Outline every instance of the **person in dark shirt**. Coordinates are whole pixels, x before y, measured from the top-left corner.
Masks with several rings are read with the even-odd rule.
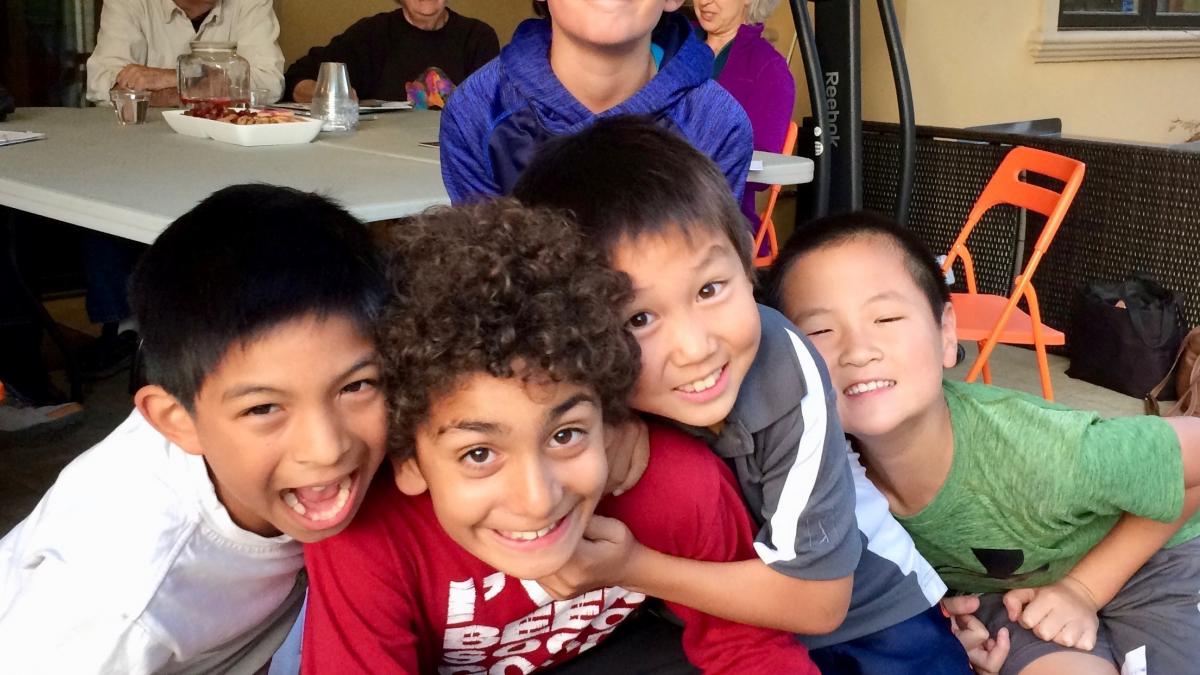
[[[329,61],[346,63],[351,85],[359,97],[389,100],[407,100],[405,82],[420,79],[429,68],[439,68],[455,86],[499,53],[499,42],[496,32],[487,23],[460,15],[445,7],[445,0],[397,0],[400,8],[360,20],[325,46],[315,47],[289,67],[285,74],[285,98],[304,103],[311,100],[320,64]]]

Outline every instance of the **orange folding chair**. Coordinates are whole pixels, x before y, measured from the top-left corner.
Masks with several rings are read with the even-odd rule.
[[[1039,263],[1044,256],[1083,180],[1086,165],[1076,160],[1040,150],[1019,146],[1009,152],[993,175],[968,216],[966,223],[950,250],[942,267],[943,275],[951,270],[956,260],[962,260],[968,292],[952,294],[952,301],[957,317],[957,338],[978,342],[979,353],[966,378],[969,383],[975,381],[982,372],[985,383],[992,383],[988,360],[997,343],[1033,345],[1035,349],[1043,396],[1052,402],[1053,392],[1045,346],[1065,344],[1065,334],[1042,323],[1035,289],[1031,282]],[[1010,296],[1003,296],[978,293],[973,260],[966,246],[967,240],[985,212],[997,204],[1009,204],[1047,216],[1047,221],[1023,270],[1015,279]],[[1061,191],[1044,188],[1022,180],[1026,171],[1047,176],[1065,183]],[[1028,314],[1017,307],[1021,299],[1025,299]]]
[[[782,186],[777,184],[770,186],[768,200],[760,217],[760,225],[755,235],[753,247],[754,255],[753,263],[756,268],[769,267],[778,256],[779,248],[776,231],[772,218],[774,209]],[[781,154],[789,155],[793,153],[798,134],[798,125],[793,121],[789,123]],[[760,253],[763,248],[764,241],[768,242],[768,248],[766,253]]]

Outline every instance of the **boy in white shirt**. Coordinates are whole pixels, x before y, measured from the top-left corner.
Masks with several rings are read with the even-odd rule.
[[[315,542],[340,532],[354,515],[385,451],[386,414],[371,326],[387,291],[372,242],[363,224],[322,197],[279,187],[247,185],[221,189],[171,225],[147,251],[135,274],[131,299],[141,327],[148,384],[137,391],[132,415],[100,443],[69,464],[29,517],[0,541],[0,647],[6,673],[258,672],[287,635],[304,599],[302,542]]]

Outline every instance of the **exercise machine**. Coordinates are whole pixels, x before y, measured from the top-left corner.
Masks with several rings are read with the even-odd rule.
[[[861,0],[814,0],[814,17],[809,16],[806,0],[789,0],[807,84],[812,115],[802,126],[801,139],[797,146],[801,154],[812,158],[815,164],[809,212],[797,208],[797,225],[809,218],[861,209],[863,205],[861,54]],[[899,181],[895,217],[901,223],[907,222],[915,168],[915,126],[911,88],[896,12],[892,0],[877,0],[890,60],[896,92],[900,127]]]

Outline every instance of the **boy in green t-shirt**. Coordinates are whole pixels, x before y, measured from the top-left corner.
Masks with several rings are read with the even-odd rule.
[[[955,316],[945,284],[930,252],[913,233],[877,216],[859,213],[823,219],[801,228],[787,244],[768,287],[772,302],[809,336],[827,362],[846,432],[854,437],[870,477],[888,499],[892,511],[951,589],[981,594],[977,614],[993,637],[971,655],[979,670],[1016,674],[1148,672],[1155,675],[1197,672],[1196,649],[1200,641],[1200,517],[1194,516],[1200,499],[1200,419],[1140,417],[1104,420],[1094,413],[1071,410],[1030,395],[982,385],[943,381],[943,368],[955,365]]]

